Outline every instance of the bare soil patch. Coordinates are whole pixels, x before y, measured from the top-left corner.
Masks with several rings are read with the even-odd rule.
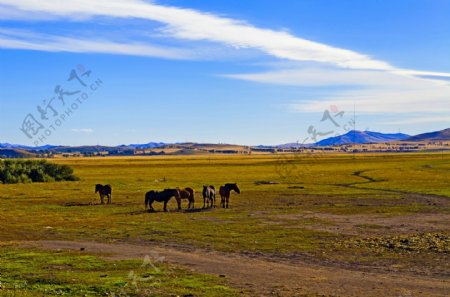
[[[52,250],[71,250],[83,253],[93,253],[111,259],[143,259],[146,255],[157,258],[163,257],[169,263],[183,266],[196,272],[217,275],[226,277],[231,285],[243,289],[243,295],[258,296],[303,296],[307,294],[334,296],[447,296],[450,291],[450,281],[446,279],[440,279],[424,276],[405,275],[391,272],[367,272],[300,262],[291,263],[270,261],[262,258],[248,257],[243,255],[196,249],[190,251],[164,246],[115,243],[79,242],[63,241],[36,241],[23,243],[24,246]]]

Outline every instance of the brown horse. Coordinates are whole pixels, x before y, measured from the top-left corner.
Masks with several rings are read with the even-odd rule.
[[[154,209],[152,205],[154,201],[160,202],[164,202],[164,212],[167,212],[167,204],[172,197],[175,197],[177,201],[179,210],[181,209],[180,196],[180,191],[177,189],[166,189],[162,191],[153,191],[153,190],[146,193],[145,198],[145,207],[146,209],[148,205],[149,206],[149,210],[154,211]]]
[[[233,189],[236,193],[240,194],[240,190],[236,183],[228,183],[223,186],[220,187],[219,192],[219,193],[221,197],[221,206],[224,208],[229,208],[229,201],[230,193]]]
[[[191,207],[194,208],[194,201],[195,203],[194,195],[194,191],[192,188],[186,187],[188,188],[180,189],[179,188],[180,195],[180,199],[186,199],[189,201],[188,208],[190,209]],[[181,201],[180,202],[181,204]]]
[[[95,189],[95,193],[97,193],[98,192],[100,197],[101,203],[102,204],[104,204],[104,198],[106,195],[107,199],[107,204],[111,204],[112,188],[110,184],[106,185],[96,184]]]

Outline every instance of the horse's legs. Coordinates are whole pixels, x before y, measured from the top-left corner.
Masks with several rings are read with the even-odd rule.
[[[179,210],[183,209],[181,207],[181,199],[177,199],[178,209]]]
[[[102,194],[100,194],[101,204],[104,204],[104,195]]]
[[[167,201],[168,203],[167,199],[165,202],[164,200],[164,212],[167,212]]]
[[[108,204],[111,204],[111,194],[108,194]]]
[[[229,208],[229,196],[227,196],[226,199],[226,208]]]

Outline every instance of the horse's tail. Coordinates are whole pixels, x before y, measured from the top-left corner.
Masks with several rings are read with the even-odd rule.
[[[189,200],[194,201],[194,190],[191,188],[185,188],[185,189],[189,194]]]

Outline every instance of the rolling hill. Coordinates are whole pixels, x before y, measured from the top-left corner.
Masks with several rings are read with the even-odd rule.
[[[36,156],[35,154],[29,151],[20,149],[14,149],[6,148],[8,149],[0,148],[0,158],[32,158]]]
[[[413,136],[406,139],[404,140],[407,141],[412,141],[416,142],[427,141],[435,141],[433,140],[442,141],[450,141],[450,128],[449,128],[442,130],[433,132],[425,133]]]

